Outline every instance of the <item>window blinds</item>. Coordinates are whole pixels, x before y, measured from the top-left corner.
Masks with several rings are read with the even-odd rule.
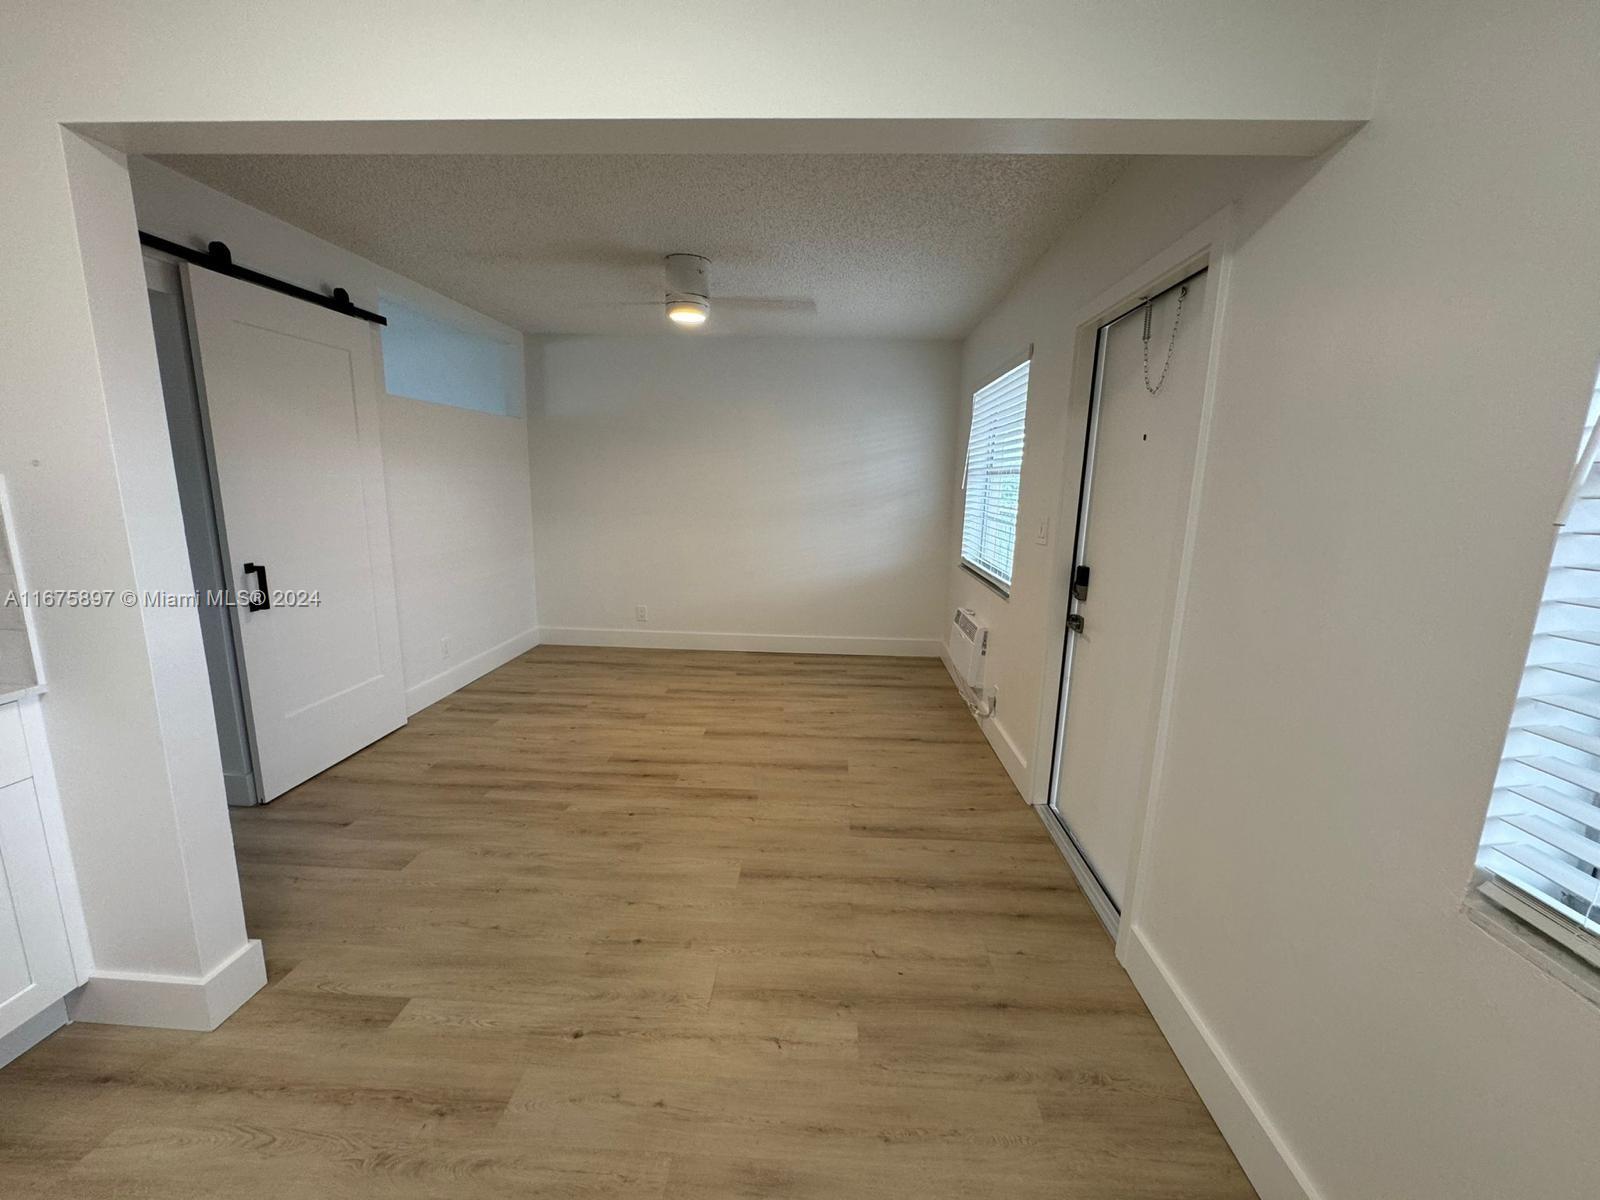
[[[1525,901],[1532,900],[1538,924],[1592,959],[1600,950],[1600,878],[1600,468],[1595,461],[1600,444],[1600,393],[1597,389],[1555,540],[1551,563],[1480,846],[1478,866],[1493,877],[1484,891],[1526,915]]]
[[[1025,360],[975,393],[964,478],[965,495],[961,555],[963,562],[1004,589],[1009,591],[1013,566],[1030,362]]]

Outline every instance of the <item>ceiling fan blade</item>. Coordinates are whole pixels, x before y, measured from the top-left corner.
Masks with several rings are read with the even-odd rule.
[[[722,308],[743,312],[765,312],[799,314],[814,314],[817,310],[817,303],[812,299],[784,297],[754,297],[720,296],[713,294],[710,300],[713,311]]]

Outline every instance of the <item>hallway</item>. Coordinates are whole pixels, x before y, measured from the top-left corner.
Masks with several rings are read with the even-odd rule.
[[[407,726],[268,806],[233,813],[250,935],[264,940],[271,983],[214,1034],[82,1025],[67,1027],[0,1075],[0,1166],[15,1196],[186,1198],[577,1196],[678,1197],[1020,1197],[1209,1200],[1254,1195],[1037,819],[1022,803],[936,660],[623,650],[542,646],[419,714]]]

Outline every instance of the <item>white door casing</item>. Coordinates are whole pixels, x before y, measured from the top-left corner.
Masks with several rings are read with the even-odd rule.
[[[234,616],[262,799],[274,798],[405,723],[404,687],[380,441],[376,341],[369,323],[197,267],[185,266],[184,279],[230,582],[241,594]],[[247,562],[264,566],[272,607],[249,612],[242,594],[259,588],[262,575],[244,570]]]
[[[1095,426],[1077,558],[1091,569],[1084,600],[1072,602],[1083,629],[1073,634],[1058,721],[1053,805],[1112,902],[1123,907],[1147,793],[1203,405],[1211,332],[1208,273],[1188,280],[1182,317],[1165,380],[1161,381],[1179,296],[1176,288],[1156,298],[1151,308],[1148,379],[1160,389],[1152,396],[1147,388],[1142,308],[1117,320],[1105,332],[1098,370]]]

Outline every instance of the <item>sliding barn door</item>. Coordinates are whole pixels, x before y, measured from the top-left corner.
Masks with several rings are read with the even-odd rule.
[[[373,326],[366,322],[192,266],[185,276],[230,583],[242,593],[261,591],[270,608],[240,602],[234,610],[262,799],[270,800],[405,723],[405,712],[396,605],[382,470]]]

